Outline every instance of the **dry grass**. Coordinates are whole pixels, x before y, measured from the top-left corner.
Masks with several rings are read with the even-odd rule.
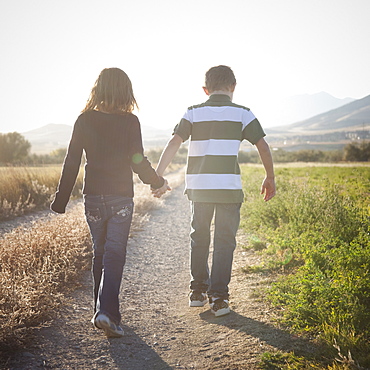
[[[25,229],[20,227],[7,234],[1,239],[0,258],[1,265],[0,276],[0,325],[2,329],[0,333],[0,349],[4,349],[21,344],[27,339],[29,332],[28,328],[38,326],[50,318],[52,313],[61,302],[64,292],[76,287],[79,273],[87,268],[90,262],[89,253],[89,245],[90,237],[84,220],[81,216],[81,206],[73,208],[68,215],[54,216],[41,224],[35,223],[32,227]]]
[[[132,228],[134,232],[136,229],[140,229],[142,224],[146,221],[148,211],[160,207],[162,204],[164,199],[169,196],[170,192],[168,192],[159,199],[152,196],[149,187],[140,182],[140,181],[137,177],[134,182],[135,182],[135,196],[134,200],[135,206],[135,215],[133,221]],[[182,184],[184,180],[185,170],[184,166],[172,168],[174,171],[168,174],[165,174],[165,178],[166,178],[171,188],[175,188]]]
[[[28,228],[19,227],[4,235],[0,240],[0,352],[9,350],[25,344],[32,334],[32,328],[42,325],[52,318],[54,312],[63,301],[64,293],[78,286],[80,274],[90,268],[91,258],[91,244],[90,237],[83,213],[83,207],[81,202],[71,208],[63,215],[52,215],[46,221],[36,222]],[[138,229],[149,211],[155,207],[161,206],[162,201],[152,197],[149,187],[136,183],[135,210],[133,230]],[[183,170],[167,177],[173,188],[179,185],[183,182]]]
[[[10,219],[42,208],[48,207],[50,200],[56,189],[60,176],[61,166],[50,166],[46,167],[0,167],[0,220]],[[82,177],[82,170],[77,180],[77,185],[73,193],[74,196],[79,194],[79,189],[81,189]]]

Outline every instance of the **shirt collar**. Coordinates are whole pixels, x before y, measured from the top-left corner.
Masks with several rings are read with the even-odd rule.
[[[208,101],[215,102],[226,102],[224,101],[230,102],[231,100],[231,99],[228,95],[224,94],[214,94],[209,97]]]

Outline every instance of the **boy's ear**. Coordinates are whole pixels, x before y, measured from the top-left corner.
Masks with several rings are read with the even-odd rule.
[[[203,89],[207,96],[211,95],[210,94],[208,90],[204,85],[203,88]]]

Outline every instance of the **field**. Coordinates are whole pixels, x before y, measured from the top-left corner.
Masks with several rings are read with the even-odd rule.
[[[37,210],[48,208],[52,198],[56,190],[60,176],[62,165],[57,166],[31,167],[0,167],[0,222],[9,219]],[[81,168],[72,193],[71,200],[82,196],[83,168]],[[175,163],[168,168],[169,173],[175,171],[183,166]],[[137,184],[140,181],[135,175],[134,180]]]
[[[268,300],[279,318],[279,325],[297,334],[319,343],[323,353],[307,355],[291,353],[266,353],[262,359],[263,369],[357,369],[370,367],[370,258],[370,166],[331,166],[300,164],[276,166],[277,196],[267,204],[262,201],[259,191],[264,172],[260,165],[243,165],[242,170],[246,199],[242,208],[241,230],[247,239],[244,248],[252,249],[261,256],[262,264],[242,267],[246,273],[269,275],[274,282],[271,287],[256,292],[263,300]],[[0,350],[26,343],[33,328],[49,320],[64,298],[64,293],[75,288],[78,274],[90,267],[90,240],[83,217],[81,203],[77,201],[77,206],[71,210],[77,214],[57,216],[27,229],[15,230],[1,238],[0,259],[1,266],[0,275]],[[60,175],[60,167],[1,169],[0,183],[3,208],[1,213],[5,219],[48,205]],[[150,197],[147,187],[136,184],[134,233],[140,227],[148,211],[159,204]],[[182,181],[182,172],[173,175],[170,182],[174,187]],[[80,182],[75,189],[76,197],[80,192]],[[20,204],[19,208],[8,205]]]
[[[48,207],[52,196],[55,192],[59,179],[61,170],[61,166],[47,166],[45,167],[0,167],[0,221],[15,217],[36,210]],[[81,170],[72,196],[82,195],[80,191],[82,182],[82,172]]]
[[[322,357],[334,359],[336,356],[349,366],[355,366],[356,362],[366,368],[370,367],[370,314],[368,309],[370,304],[370,171],[369,167],[320,166],[308,167],[278,166],[276,170],[277,184],[277,196],[265,205],[257,192],[263,173],[262,168],[243,166],[243,179],[247,197],[242,209],[242,228],[248,236],[247,248],[254,249],[263,256],[263,263],[257,266],[245,266],[245,272],[266,273],[277,273],[279,277],[270,289],[262,293],[280,313],[280,323],[294,332],[313,338],[322,345],[323,351]],[[281,362],[297,361],[293,354],[279,354]],[[305,360],[300,359],[303,368]],[[268,356],[270,365],[273,359]]]
[[[14,349],[27,343],[34,328],[51,319],[53,313],[63,302],[65,293],[78,287],[80,273],[90,268],[91,252],[91,240],[83,214],[82,202],[72,201],[67,215],[52,215],[41,222],[35,223],[26,229],[22,227],[0,236],[0,328],[0,353],[10,348]],[[47,167],[43,168],[0,168],[3,203],[7,206],[2,211],[3,218],[9,218],[41,208],[49,206],[50,198],[54,194],[60,175],[60,167]],[[149,210],[159,206],[162,201],[152,197],[148,185],[143,184],[135,177],[135,212],[131,231],[135,232],[139,230]],[[174,188],[183,182],[183,170],[178,170],[167,177]],[[81,175],[74,191],[76,196],[81,193]],[[16,199],[21,206],[13,208],[7,199]]]

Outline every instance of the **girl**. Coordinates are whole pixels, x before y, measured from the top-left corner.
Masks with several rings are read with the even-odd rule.
[[[120,324],[121,316],[119,310],[119,292],[126,255],[126,249],[133,211],[133,171],[138,174],[142,182],[150,184],[157,197],[170,190],[165,180],[157,174],[143,153],[143,147],[139,119],[131,113],[137,104],[133,92],[131,82],[125,72],[117,68],[103,69],[96,81],[86,105],[75,123],[55,198],[50,208],[57,213],[64,213],[79,171],[82,153],[85,152],[86,161],[83,191],[86,218],[93,242],[93,260],[92,267],[94,286],[94,304],[95,314],[92,321],[110,337],[120,337],[124,334]]]

